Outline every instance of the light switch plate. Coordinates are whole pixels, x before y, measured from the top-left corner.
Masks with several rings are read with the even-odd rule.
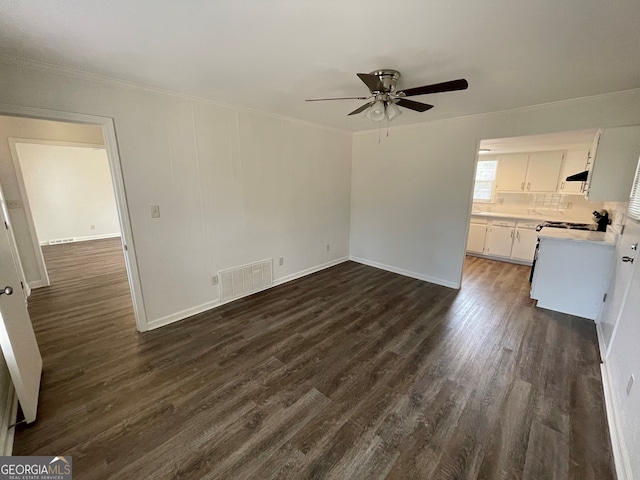
[[[151,218],[160,218],[160,209],[159,205],[152,205],[150,206]]]

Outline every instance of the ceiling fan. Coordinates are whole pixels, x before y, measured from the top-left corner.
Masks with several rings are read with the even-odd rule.
[[[309,99],[305,101],[346,100],[350,99],[371,100],[347,115],[355,115],[367,110],[367,117],[374,121],[379,122],[385,119],[391,120],[400,115],[402,111],[397,107],[402,107],[419,112],[424,112],[434,107],[432,105],[411,100],[405,97],[468,89],[468,82],[464,79],[460,79],[434,84],[397,91],[397,83],[401,75],[397,70],[384,69],[367,73],[358,73],[357,76],[363,81],[370,91],[370,96]]]

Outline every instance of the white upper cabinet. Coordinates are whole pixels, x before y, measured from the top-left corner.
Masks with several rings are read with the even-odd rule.
[[[521,192],[525,190],[528,160],[529,154],[506,154],[501,156],[499,161],[496,182],[496,191]]]
[[[586,193],[587,198],[591,201],[628,201],[630,194],[636,166],[640,155],[640,125],[625,126],[609,128],[602,130],[590,171]]]
[[[589,157],[589,150],[569,150],[565,156],[562,172],[560,176],[560,183],[559,192],[566,194],[583,194],[583,182],[566,182],[567,177],[587,170],[587,164]]]
[[[526,180],[526,192],[556,192],[558,187],[558,181],[563,159],[563,152],[538,152],[529,154],[529,159]]]
[[[496,190],[500,192],[554,192],[558,190],[560,170],[561,170],[564,152],[557,151],[555,152],[546,152],[511,154],[502,155],[499,160],[496,184]]]

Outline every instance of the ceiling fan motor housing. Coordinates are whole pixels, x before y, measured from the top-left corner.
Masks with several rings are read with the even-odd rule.
[[[401,75],[399,71],[388,69],[384,69],[371,72],[370,75],[374,75],[379,78],[383,88],[383,90],[379,91],[377,90],[370,92],[374,94],[381,93],[394,93],[396,90],[397,83]]]

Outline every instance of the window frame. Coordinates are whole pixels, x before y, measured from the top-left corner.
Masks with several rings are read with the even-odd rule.
[[[473,203],[495,203],[496,185],[497,175],[499,163],[499,159],[495,158],[489,159],[481,159],[483,158],[477,160],[476,170],[472,195],[472,199]],[[495,168],[493,174],[493,179],[489,180],[479,180],[478,177],[479,167],[481,163],[489,163],[488,162],[495,163]],[[476,198],[476,186],[479,182],[484,183],[490,183],[491,189],[490,199]]]

